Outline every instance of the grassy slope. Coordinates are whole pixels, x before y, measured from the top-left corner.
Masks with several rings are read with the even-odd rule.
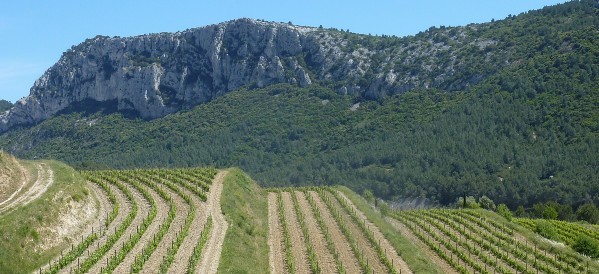
[[[268,273],[269,269],[268,253],[269,253],[267,242],[268,232],[267,201],[265,191],[261,188],[250,178],[239,169],[232,168],[229,173],[225,178],[223,192],[221,199],[221,203],[222,211],[226,216],[229,226],[224,243],[219,269],[219,273]]]
[[[79,200],[89,197],[89,190],[85,187],[83,179],[71,167],[56,161],[42,161],[53,169],[55,182],[40,198],[28,204],[5,215],[0,215],[0,273],[30,273],[59,254],[61,250],[68,248],[71,244],[64,241],[53,248],[39,252],[35,250],[47,235],[41,234],[38,228],[51,226],[56,219],[60,210],[70,199]],[[24,166],[35,174],[35,165],[41,161],[21,161]],[[61,198],[55,199],[58,192],[62,192]],[[37,178],[33,175],[32,181]]]
[[[337,189],[341,191],[366,215],[369,220],[379,228],[385,237],[409,266],[414,273],[443,273],[423,252],[411,242],[406,239],[400,234],[387,222],[383,219],[380,213],[376,211],[360,196],[348,188],[343,186],[338,186]]]

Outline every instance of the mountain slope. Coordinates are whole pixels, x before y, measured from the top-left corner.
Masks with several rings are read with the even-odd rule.
[[[152,120],[144,120],[135,115],[114,112],[119,100],[82,112],[83,105],[74,105],[62,114],[31,127],[16,128],[0,135],[0,147],[24,157],[49,157],[62,159],[81,168],[199,165],[240,166],[263,185],[302,185],[343,183],[358,191],[368,188],[384,198],[427,197],[445,204],[454,202],[457,196],[485,194],[495,200],[513,206],[551,200],[577,205],[586,201],[599,201],[598,163],[599,147],[599,70],[598,11],[596,1],[583,1],[564,4],[490,23],[464,27],[431,29],[413,37],[399,38],[366,36],[331,30],[310,29],[309,35],[328,37],[324,45],[336,45],[340,50],[329,53],[340,60],[361,51],[365,53],[363,60],[371,70],[351,70],[341,61],[338,67],[328,59],[319,67],[311,56],[294,57],[310,77],[312,84],[304,87],[296,83],[262,86],[250,83],[229,93],[211,97],[209,102],[195,107],[189,102],[181,104],[182,111]],[[241,19],[227,24],[257,24],[262,22]],[[351,86],[369,87],[350,91]],[[277,25],[273,29],[297,27]]]
[[[413,37],[376,37],[339,31],[246,19],[241,19],[176,33],[161,33],[126,38],[97,36],[69,49],[32,87],[30,96],[16,103],[9,113],[0,115],[0,133],[15,126],[35,124],[63,111],[90,108],[101,103],[114,110],[129,111],[145,119],[152,119],[206,102],[243,86],[262,87],[275,83],[290,83],[304,87],[316,83],[329,87],[341,94],[349,94],[372,99],[381,99],[390,94],[400,93],[417,88],[439,88],[445,90],[464,90],[501,70],[536,55],[566,50],[567,42],[559,33],[597,26],[597,3],[593,1],[573,2],[489,24],[474,24],[463,27],[432,29]]]

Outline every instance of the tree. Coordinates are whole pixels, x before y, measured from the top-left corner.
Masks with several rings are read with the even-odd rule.
[[[485,195],[483,195],[479,200],[480,206],[485,209],[494,211],[496,208],[495,202]]]
[[[508,207],[507,206],[507,205],[502,203],[497,206],[497,213],[505,218],[509,221],[511,221],[513,217],[512,213]]]
[[[528,214],[525,209],[522,205],[519,205],[515,211],[514,214],[516,217],[520,217],[520,218],[524,217],[528,217]]]
[[[384,217],[388,215],[390,211],[390,209],[389,205],[385,202],[384,201],[380,201],[378,204],[379,205],[378,207],[382,216]]]
[[[366,188],[363,192],[363,195],[362,195],[367,202],[371,204],[373,204],[375,202],[375,198],[371,190],[367,189]]]
[[[477,202],[475,198],[472,196],[468,196],[466,197],[461,197],[457,198],[456,203],[455,203],[458,208],[466,208],[475,209],[480,208],[480,206]]]
[[[592,203],[587,203],[581,206],[580,206],[576,212],[576,213],[578,220],[585,221],[594,224],[599,224],[599,209]]]

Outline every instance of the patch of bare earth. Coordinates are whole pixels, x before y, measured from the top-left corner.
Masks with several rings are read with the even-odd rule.
[[[304,216],[311,242],[316,253],[319,266],[324,273],[336,273],[337,271],[334,257],[329,251],[325,237],[321,231],[313,211],[304,193],[299,191],[294,191],[300,208]]]
[[[458,272],[453,268],[444,260],[440,257],[429,247],[423,242],[415,235],[414,235],[410,229],[400,222],[392,218],[385,219],[402,235],[411,242],[415,244],[418,248],[440,268],[443,273],[450,274],[457,274]]]
[[[343,267],[347,273],[360,273],[362,272],[355,255],[352,250],[351,246],[347,239],[336,222],[330,211],[321,199],[317,192],[313,191],[309,191],[308,193],[313,199],[323,219],[327,229],[333,240],[334,246],[339,255],[340,260]]]
[[[282,229],[279,220],[279,211],[277,201],[277,194],[271,191],[268,195],[268,210],[269,230],[268,241],[269,249],[269,253],[270,273],[283,273],[285,269],[284,257]]]
[[[343,222],[349,230],[357,244],[363,255],[368,265],[377,273],[384,273],[389,272],[387,268],[381,261],[378,254],[370,242],[366,237],[361,229],[353,220],[350,215],[346,213],[343,209],[341,204],[336,199],[333,195],[327,192],[324,192],[325,197],[329,198],[333,206],[333,207],[337,209]]]
[[[138,190],[132,187],[128,184],[123,184],[129,191],[133,197],[134,202],[137,204],[137,213],[133,219],[131,223],[125,230],[123,234],[95,265],[88,271],[91,273],[99,273],[101,268],[106,267],[106,261],[111,259],[121,249],[126,242],[130,240],[132,236],[137,232],[138,227],[142,224],[143,220],[148,215],[150,206],[149,202],[145,198]],[[127,200],[127,203],[132,203],[132,201]]]
[[[220,199],[223,187],[224,178],[229,171],[220,171],[214,179],[208,195],[207,210],[212,217],[213,221],[213,225],[210,236],[203,251],[202,250],[201,260],[198,266],[196,273],[216,273],[220,262],[222,248],[228,227],[228,223],[226,220],[224,215],[221,210]]]
[[[164,185],[163,188],[175,204],[176,209],[176,213],[169,229],[164,236],[156,249],[142,268],[142,273],[154,273],[158,271],[164,259],[167,255],[169,249],[174,248],[174,243],[178,235],[181,231],[184,225],[186,217],[190,209],[190,205],[181,197],[176,193]],[[166,207],[161,210],[168,212],[169,208]],[[164,220],[158,220],[159,223],[164,223]]]
[[[354,213],[355,212],[359,219],[363,221],[365,225],[368,229],[374,236],[375,240],[378,241],[382,249],[387,251],[385,253],[388,259],[392,261],[394,269],[399,273],[399,272],[408,274],[412,273],[408,266],[405,262],[397,253],[395,249],[387,240],[381,232],[377,226],[370,222],[363,212],[358,209],[349,198],[344,195],[345,194],[337,190],[337,192],[346,204],[348,204]]]
[[[294,209],[291,193],[287,192],[282,192],[283,209],[285,217],[285,220],[289,229],[290,239],[292,248],[292,252],[294,260],[295,272],[300,273],[310,273],[309,264],[307,254],[307,249],[302,231]]]
[[[48,167],[45,163],[41,163],[36,165],[37,174],[37,178],[34,182],[28,189],[24,190],[26,182],[23,184],[23,188],[20,188],[10,200],[7,200],[7,203],[3,204],[0,208],[0,214],[7,212],[17,207],[26,205],[32,201],[40,197],[44,193],[45,193],[49,186],[53,184],[54,180],[54,174],[52,169]],[[25,172],[25,178],[29,178],[32,177]],[[26,179],[27,182],[30,179]]]

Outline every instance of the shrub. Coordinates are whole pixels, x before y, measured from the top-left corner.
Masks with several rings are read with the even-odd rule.
[[[590,257],[593,258],[599,258],[599,242],[596,240],[585,235],[579,235],[575,242],[573,246],[573,249],[580,253]]]
[[[488,210],[493,210],[493,212],[496,208],[496,206],[493,200],[492,200],[488,197],[485,195],[484,195],[479,199],[479,203],[481,207]]]
[[[513,217],[512,213],[508,207],[505,204],[501,203],[503,204],[499,204],[499,205],[497,208],[497,213],[505,218],[509,221],[511,221]]]
[[[548,239],[557,240],[558,238],[558,234],[556,229],[552,224],[545,220],[538,220],[537,219],[536,224],[535,232],[544,237]]]

